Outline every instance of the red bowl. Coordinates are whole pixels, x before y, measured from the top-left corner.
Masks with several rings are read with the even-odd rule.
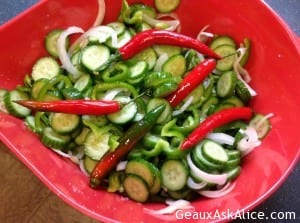
[[[300,74],[300,49],[298,39],[283,21],[261,0],[245,1],[227,0],[225,4],[221,4],[219,0],[201,1],[192,1],[182,0],[177,12],[182,22],[182,32],[194,37],[200,29],[209,23],[211,32],[231,35],[240,43],[244,37],[249,37],[253,43],[251,55],[247,68],[253,78],[251,84],[259,95],[252,101],[255,111],[263,113],[274,113],[271,132],[264,140],[261,146],[244,159],[242,173],[236,181],[236,188],[229,194],[219,199],[208,199],[202,198],[192,203],[196,212],[232,211],[243,210],[251,210],[272,194],[284,181],[299,159],[300,138],[298,134],[300,119],[296,118],[300,112]],[[176,215],[164,217],[150,216],[145,209],[157,209],[165,206],[162,204],[141,204],[125,199],[118,195],[99,190],[93,190],[88,185],[88,178],[82,174],[76,165],[58,156],[43,146],[35,135],[26,129],[22,121],[4,113],[0,113],[0,138],[20,160],[58,196],[70,205],[89,216],[105,222],[163,222],[176,221]],[[1,51],[0,60],[0,88],[11,89],[22,82],[25,74],[31,72],[31,68],[36,59],[46,54],[43,39],[47,32],[55,28],[64,28],[75,25],[87,29],[92,23],[95,17],[97,9],[97,0],[92,1],[88,4],[82,0],[49,0],[42,1],[4,25],[0,29],[0,47]],[[105,23],[116,19],[121,6],[121,0],[107,1],[107,14],[105,18]],[[150,0],[142,1],[151,4]]]

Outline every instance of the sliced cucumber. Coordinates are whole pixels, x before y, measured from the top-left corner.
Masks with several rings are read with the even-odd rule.
[[[186,71],[186,60],[184,56],[180,54],[176,54],[178,55],[174,55],[167,60],[162,67],[162,71],[165,72],[170,73],[175,77],[179,77],[183,76],[183,75]]]
[[[243,104],[248,104],[251,98],[251,94],[247,87],[246,86],[242,81],[238,80],[236,86],[236,95],[245,103]]]
[[[226,152],[228,156],[228,159],[231,160],[236,159],[240,159],[241,157],[241,152],[238,150],[228,150],[227,148]]]
[[[122,34],[118,36],[117,40],[117,44],[115,45],[112,44],[112,41],[110,37],[106,42],[107,47],[108,46],[112,49],[118,49],[125,45],[125,44],[131,40],[132,36],[130,32],[128,31],[130,30],[125,30]]]
[[[110,57],[110,52],[108,48],[108,47],[101,45],[88,45],[90,46],[86,46],[83,50],[82,48],[81,63],[88,71],[89,71],[93,73],[108,61]]]
[[[246,38],[245,38],[242,45],[246,48],[246,51],[242,58],[241,57],[240,64],[242,66],[244,66],[247,62],[249,58],[250,54],[251,47],[251,43],[250,39]]]
[[[92,86],[93,82],[93,81],[90,75],[87,74],[81,75],[79,79],[78,78],[74,84],[74,88],[78,89],[79,91],[83,92],[90,88]]]
[[[4,96],[6,95],[8,91],[4,89],[0,89],[0,112],[3,112],[7,113],[8,112],[5,106],[4,100]]]
[[[234,167],[236,168],[230,169],[230,170],[226,172],[227,176],[227,181],[231,181],[238,177],[241,171],[241,167],[239,166]]]
[[[50,122],[50,126],[57,132],[61,134],[67,134],[73,132],[79,127],[81,119],[80,120],[80,116],[74,114],[58,113],[51,113],[49,117]]]
[[[47,35],[45,39],[45,47],[48,53],[55,58],[59,57],[58,56],[57,43],[57,41],[59,37],[63,31],[64,30],[59,29],[55,29],[51,31],[47,34]],[[67,41],[66,39],[66,48],[68,47],[69,43],[68,39]]]
[[[235,59],[236,48],[234,46],[230,45],[221,45],[214,49],[215,53],[216,53],[222,57],[227,57],[218,61],[216,67],[217,70],[222,72],[230,70],[232,70]],[[230,55],[232,56],[229,56]]]
[[[135,63],[139,61],[146,61],[148,64],[148,68],[149,70],[153,69],[155,65],[157,60],[157,56],[155,52],[152,47],[149,47],[140,52],[131,59],[130,58],[130,62],[134,62]]]
[[[261,139],[262,139],[267,135],[271,128],[271,125],[269,119],[264,116],[265,115],[260,114],[256,114],[250,121],[249,125],[255,129],[258,135],[258,138]]]
[[[56,132],[50,127],[45,127],[43,130],[41,139],[42,143],[48,147],[56,149],[62,149],[66,148],[71,138],[71,137],[67,135],[63,135],[59,134]]]
[[[47,84],[49,80],[47,79],[46,79],[42,78],[44,79],[39,79],[36,81],[34,83],[31,89],[31,96],[33,99],[37,99],[40,92],[43,87]]]
[[[142,203],[147,201],[150,193],[149,192],[148,186],[146,182],[140,176],[133,174],[126,174],[125,178],[123,182],[123,186],[125,191],[129,198],[135,201],[140,202]]]
[[[11,114],[17,117],[23,118],[31,114],[31,110],[14,102],[16,100],[29,100],[29,96],[25,93],[17,90],[13,90],[11,91],[7,91],[3,97],[4,97],[4,104],[7,111]]]
[[[164,13],[168,13],[175,10],[179,5],[181,1],[182,0],[155,0],[154,3],[155,7],[159,12]]]
[[[137,106],[134,102],[130,102],[131,100],[131,98],[127,96],[117,96],[117,97],[113,99],[121,103],[126,104],[120,111],[107,115],[107,118],[112,122],[118,124],[123,124],[127,123],[132,120],[135,116],[137,112]]]
[[[115,30],[118,36],[124,33],[124,32],[126,28],[124,23],[118,22],[112,22],[106,25],[108,26]]]
[[[226,98],[234,95],[235,88],[237,80],[236,73],[235,75],[233,71],[227,71],[221,75],[217,82],[217,88],[216,88],[218,96],[224,98]]]
[[[234,47],[235,48],[236,48],[236,44],[234,40],[229,36],[225,35],[220,35],[222,36],[218,36],[213,39],[209,46],[210,46],[211,49],[215,49],[220,46],[223,45],[230,45]]]
[[[147,184],[150,189],[153,186],[157,172],[157,168],[150,162],[143,159],[135,159],[129,161],[126,166],[125,173],[128,174],[130,173],[133,174],[140,176]]]
[[[196,104],[200,102],[203,98],[203,95],[205,90],[203,86],[204,85],[200,85],[194,89],[184,100],[186,102],[188,99],[189,98],[192,96],[193,97],[192,104]]]
[[[110,148],[109,143],[110,133],[96,134],[92,131],[88,133],[85,139],[84,146],[84,151],[85,155],[90,157],[91,159],[95,160],[99,160],[108,152]]]
[[[223,169],[227,170],[230,170],[235,168],[239,166],[241,161],[240,158],[235,158],[237,159],[232,159],[228,160],[226,164],[225,163],[225,168]]]
[[[168,160],[163,163],[163,164],[161,168],[162,180],[162,184],[169,190],[173,191],[177,191],[182,189],[185,187],[188,177],[188,172],[187,168],[182,161],[178,160]]]
[[[54,58],[50,57],[43,57],[39,59],[38,59],[34,65],[32,69],[32,71],[31,75],[34,81],[36,81],[39,79],[45,78],[46,79],[51,79],[58,75],[60,72],[60,67],[58,63]]]
[[[160,192],[162,183],[162,178],[160,170],[155,166],[155,177],[153,185],[151,186],[149,190],[150,190],[150,194],[156,194]]]
[[[230,96],[232,97],[227,98],[223,101],[221,102],[224,103],[229,103],[235,105],[235,107],[240,107],[244,106],[244,105],[243,101],[239,99],[239,98],[235,96]]]
[[[143,79],[145,75],[148,70],[148,63],[144,61],[138,61],[137,63],[132,66],[129,67],[129,78],[128,82],[131,84],[135,84],[138,83],[143,80]]]
[[[170,104],[166,99],[158,98],[153,98],[149,100],[147,104],[147,112],[148,112],[157,107],[164,104],[166,106],[164,110],[160,116],[157,120],[156,123],[163,124],[161,123],[165,123],[171,120],[172,116],[172,108]]]
[[[167,54],[168,56],[169,57],[180,54],[181,52],[181,48],[176,46],[166,45],[154,45],[153,48],[157,55],[160,56],[163,54]]]
[[[89,174],[92,173],[93,169],[94,169],[98,162],[99,161],[91,159],[89,156],[84,156],[83,163],[85,169]]]
[[[203,156],[204,156],[210,161],[216,164],[218,164],[225,165],[228,160],[228,156],[224,148],[219,144],[215,142],[210,140],[205,140],[207,141],[203,142],[202,148]]]

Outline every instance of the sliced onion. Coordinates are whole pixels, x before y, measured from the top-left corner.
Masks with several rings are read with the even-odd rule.
[[[190,154],[188,154],[187,157],[187,161],[190,168],[194,173],[195,174],[205,181],[207,182],[214,183],[220,185],[222,185],[226,183],[227,179],[227,174],[210,174],[203,171],[196,166],[191,159]]]
[[[213,35],[215,34],[204,31],[208,29],[207,28],[210,26],[208,25],[207,25],[203,27],[198,34],[196,38],[197,39],[202,42],[205,42],[209,39],[207,38],[212,38],[215,36]]]
[[[164,53],[157,59],[156,65],[155,63],[154,71],[161,71],[163,65],[169,58],[168,54]]]
[[[126,166],[128,162],[129,161],[122,161],[118,163],[116,167],[116,171],[120,171],[125,170]]]
[[[212,190],[201,190],[197,192],[203,196],[210,198],[216,198],[221,197],[229,193],[234,189],[235,185],[235,183],[228,182],[225,186],[218,190],[210,191]]]
[[[65,153],[60,150],[52,148],[51,149],[51,150],[63,157],[65,158],[69,158],[69,160],[71,156],[69,154]]]
[[[257,127],[255,128],[260,128],[260,127],[263,123],[264,121],[274,116],[274,114],[272,113],[270,113],[261,118],[261,119],[258,123],[257,122],[255,126]]]
[[[174,20],[164,20],[154,19],[149,16],[145,14],[143,14],[143,21],[154,27],[158,24],[164,24],[168,25],[168,28],[164,29],[170,31],[174,31],[179,27],[180,23],[180,21],[176,19]]]
[[[174,116],[176,116],[182,114],[192,103],[194,99],[193,95],[192,97],[191,95],[181,107],[179,110],[175,110],[172,114]]]
[[[202,182],[198,183],[194,181],[190,176],[187,181],[187,183],[188,187],[195,190],[199,190],[204,188],[207,184],[206,182]]]
[[[78,164],[79,164],[79,158],[77,156],[73,155],[73,154],[70,150],[68,153],[70,156],[70,160],[75,163]]]
[[[79,163],[79,167],[81,171],[82,172],[87,176],[89,177],[90,175],[86,170],[83,163],[83,160],[80,160]]]
[[[237,51],[239,54],[239,56],[236,55],[236,58],[234,62],[233,67],[234,71],[238,74],[241,75],[241,76],[246,83],[249,83],[251,80],[251,78],[247,70],[243,68],[240,64],[240,62],[242,58],[246,52],[246,48],[240,47]]]
[[[235,140],[234,137],[231,136],[227,134],[223,133],[210,133],[205,137],[212,140],[218,143],[222,144],[233,145]]]
[[[154,214],[161,215],[167,214],[171,214],[177,211],[177,210],[188,209],[194,209],[194,208],[189,201],[183,200],[184,199],[180,199],[175,201],[171,200],[166,200],[167,207],[157,210],[150,211]]]
[[[79,33],[83,33],[84,31],[80,28],[79,27],[71,26],[62,32],[58,39],[57,44],[59,58],[62,64],[62,67],[68,71],[73,77],[75,79],[76,79],[80,76],[81,72],[72,64],[69,54],[67,53],[65,45],[67,37],[72,34]]]
[[[123,89],[119,88],[115,89],[113,89],[106,92],[102,98],[102,100],[106,100],[110,101],[108,100],[113,100],[119,93],[123,91]]]
[[[254,127],[248,126],[243,132],[245,135],[245,137],[244,137],[239,141],[237,145],[237,149],[241,151],[242,155],[243,156],[244,156],[250,153],[255,148],[260,145],[261,145],[261,141],[259,140],[258,135]]]
[[[97,26],[101,24],[103,23],[101,22],[103,22],[106,10],[106,8],[105,1],[103,0],[98,0],[98,12],[95,20],[93,24],[93,26]]]

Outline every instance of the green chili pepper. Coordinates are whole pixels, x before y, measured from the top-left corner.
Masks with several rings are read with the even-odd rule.
[[[120,62],[119,63],[113,64],[107,69],[104,72],[102,76],[103,80],[106,82],[110,82],[125,81],[128,79],[129,75],[129,69],[124,63]]]

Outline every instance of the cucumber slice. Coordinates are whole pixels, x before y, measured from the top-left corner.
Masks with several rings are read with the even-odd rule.
[[[217,88],[216,88],[218,96],[224,98],[226,98],[234,95],[235,88],[237,80],[237,78],[234,72],[232,71],[227,71],[221,75],[217,82]]]
[[[33,99],[37,99],[40,92],[43,87],[47,84],[49,80],[47,79],[46,79],[42,78],[44,79],[39,79],[36,81],[34,83],[31,89],[31,96]]]
[[[124,32],[126,28],[124,23],[118,22],[112,22],[106,25],[108,26],[115,30],[118,36],[124,33]]]
[[[107,115],[107,118],[112,122],[116,124],[123,124],[127,123],[132,120],[135,116],[137,112],[137,106],[134,102],[130,102],[131,100],[131,98],[127,96],[117,96],[117,97],[113,99],[121,103],[126,104],[120,111]]]
[[[169,57],[180,54],[181,52],[181,48],[176,46],[166,45],[154,45],[153,48],[157,55],[160,56],[163,54],[167,54],[168,56]]]
[[[86,74],[85,75],[81,75],[79,79],[78,78],[74,84],[74,88],[78,89],[79,91],[83,92],[90,88],[92,86],[93,82],[93,81],[90,75]]]
[[[93,169],[94,169],[98,162],[99,161],[91,159],[89,156],[84,156],[83,163],[85,169],[89,174],[92,173]]]
[[[138,83],[143,80],[143,79],[145,75],[148,70],[148,63],[144,61],[138,61],[137,63],[132,66],[129,67],[129,78],[128,82],[131,84],[135,84]]]
[[[147,201],[150,193],[149,192],[148,186],[146,182],[140,176],[133,174],[126,174],[125,178],[123,182],[123,186],[125,191],[129,198],[135,201],[140,202],[142,203]]]
[[[236,49],[234,46],[230,45],[221,45],[214,49],[215,53],[216,53],[222,57],[226,56],[226,58],[219,60],[218,61],[216,67],[217,70],[222,72],[230,70],[232,70],[235,59],[235,55],[233,55],[231,54],[235,54],[236,53]],[[227,56],[230,55],[231,55],[233,56]]]
[[[225,35],[220,35],[222,36],[218,36],[213,39],[209,46],[210,46],[211,50],[212,48],[213,50],[222,45],[230,45],[234,47],[235,48],[236,48],[236,44],[234,40],[229,36]]]
[[[63,135],[59,134],[56,132],[50,127],[45,127],[43,130],[41,139],[42,143],[48,147],[56,149],[62,149],[66,148],[71,138],[69,135]]]
[[[155,65],[157,60],[157,56],[155,52],[152,47],[148,47],[140,52],[131,59],[130,60],[129,62],[133,62],[133,64],[139,61],[144,61],[148,63],[148,69],[151,70],[153,69]]]
[[[184,56],[180,54],[178,54],[171,57],[166,61],[162,67],[162,71],[165,72],[170,73],[175,77],[179,77],[183,76],[183,75],[186,71],[186,60]]]
[[[93,73],[108,61],[110,57],[110,52],[108,48],[108,47],[101,45],[90,45],[82,49],[81,60],[81,64],[89,71]]]
[[[225,163],[225,168],[223,169],[227,170],[231,170],[239,166],[241,161],[239,158],[235,158],[237,159],[232,159],[228,160],[226,164]]]
[[[55,29],[51,31],[46,35],[45,42],[45,47],[47,51],[52,57],[57,58],[58,58],[57,41],[59,37],[63,31],[64,30],[59,29]],[[69,43],[68,39],[67,41],[66,39],[66,48],[68,47]]]
[[[74,114],[58,113],[51,113],[49,117],[50,122],[50,126],[58,133],[63,134],[67,134],[75,131],[79,127],[81,119],[80,120],[80,116]]]
[[[172,116],[172,108],[170,104],[166,99],[158,98],[153,98],[149,100],[147,106],[147,112],[148,112],[157,107],[164,104],[166,106],[164,110],[160,116],[157,120],[156,123],[160,124],[165,123],[171,120]]]
[[[110,38],[106,41],[106,45],[110,48],[116,50],[114,49],[118,49],[125,45],[125,44],[131,40],[132,36],[129,30],[125,30],[119,37],[118,35],[117,42],[116,46],[113,46],[111,38]]]
[[[206,172],[208,172],[212,173],[223,169],[224,167],[224,165],[214,163],[209,160],[203,155],[203,151],[202,150],[203,144],[200,144],[191,152],[191,156],[192,160],[196,166]]]
[[[243,101],[239,99],[239,98],[235,96],[232,96],[228,98],[221,102],[224,103],[228,103],[232,104],[236,107],[240,107],[244,106],[244,105]]]
[[[238,166],[234,168],[229,170],[229,171],[226,172],[227,176],[227,181],[231,181],[237,178],[239,175],[241,171],[241,168],[242,167]]]
[[[155,0],[154,3],[155,8],[160,12],[163,13],[168,13],[175,10],[179,5],[181,1],[179,0]]]
[[[228,156],[226,152],[223,147],[219,144],[215,142],[210,140],[205,140],[207,141],[203,142],[202,147],[203,156],[208,160],[216,164],[218,164],[225,165],[228,161]]]
[[[88,133],[85,139],[84,146],[84,151],[85,155],[90,157],[91,159],[95,160],[99,160],[108,152],[110,148],[109,143],[110,134],[108,133],[100,134],[96,134],[92,131]]]
[[[248,104],[251,98],[251,94],[247,87],[246,86],[242,81],[238,80],[236,84],[236,95],[242,100],[244,104]]]
[[[43,57],[39,59],[38,59],[34,65],[32,69],[32,73],[31,74],[33,80],[36,81],[39,79],[45,78],[46,79],[51,79],[58,75],[60,72],[60,67],[58,63],[54,58],[50,57]]]
[[[240,159],[241,157],[241,152],[238,150],[227,150],[229,149],[225,150],[228,156],[228,159],[231,160],[236,159]]]
[[[261,139],[262,139],[267,135],[271,128],[270,120],[263,115],[261,114],[257,114],[250,120],[249,125],[255,129],[258,135],[258,138]]]
[[[26,116],[30,115],[31,111],[31,110],[12,101],[19,100],[29,100],[29,96],[25,93],[17,90],[13,90],[11,91],[7,91],[4,95],[4,104],[7,111],[11,114],[17,117],[22,118],[26,117]]]
[[[179,160],[168,160],[163,163],[163,164],[161,168],[162,180],[162,184],[169,190],[173,191],[177,191],[182,189],[185,187],[188,177],[188,170],[184,163]]]
[[[147,161],[143,159],[133,159],[135,160],[131,160],[127,163],[125,171],[126,174],[133,174],[137,175],[143,179],[147,184],[150,189],[153,185],[154,184],[157,172],[157,168],[150,162]]]
[[[242,45],[246,48],[246,52],[245,53],[243,56],[240,61],[240,65],[243,66],[246,64],[248,60],[250,55],[251,43],[250,39],[246,38],[245,38]]]
[[[8,91],[4,89],[0,89],[0,112],[3,112],[7,113],[8,112],[5,106],[4,100],[4,96],[6,95]]]
[[[149,189],[150,194],[154,195],[155,194],[159,193],[161,189],[162,182],[162,178],[160,170],[156,167],[155,168],[155,177],[154,182],[150,189]]]

